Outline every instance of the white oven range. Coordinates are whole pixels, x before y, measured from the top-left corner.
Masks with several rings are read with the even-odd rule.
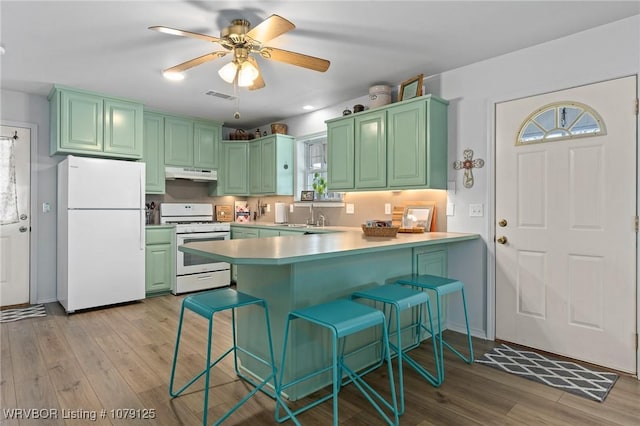
[[[230,223],[214,222],[213,217],[213,205],[205,203],[160,203],[160,223],[165,224],[174,224],[176,229],[176,278],[172,293],[179,294],[221,287],[230,285],[231,276],[229,263],[214,261],[204,257],[182,252],[177,249],[181,245],[191,242],[225,240],[230,239]]]

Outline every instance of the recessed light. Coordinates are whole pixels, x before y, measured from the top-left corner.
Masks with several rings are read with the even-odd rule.
[[[302,108],[305,110],[311,110],[315,109],[315,107],[311,105],[304,105]]]
[[[184,79],[184,74],[179,72],[163,72],[163,76],[167,79],[173,81],[180,81]]]

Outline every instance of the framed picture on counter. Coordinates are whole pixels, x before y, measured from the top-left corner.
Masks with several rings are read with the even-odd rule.
[[[301,190],[301,195],[300,200],[303,201],[313,201],[314,199],[314,195],[315,191],[309,190],[303,190],[302,192]]]
[[[418,228],[416,227],[424,228],[426,232],[430,232],[432,228],[432,221],[435,207],[435,203],[421,203],[418,205],[406,205],[404,210],[403,221],[403,227],[408,228]]]

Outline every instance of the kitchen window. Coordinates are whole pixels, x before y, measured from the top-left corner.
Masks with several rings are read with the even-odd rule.
[[[314,175],[317,173],[326,180],[327,178],[327,139],[326,132],[324,132],[296,138],[298,142],[297,147],[298,173],[297,174],[295,199],[300,200],[301,191],[306,190],[313,190]],[[327,192],[324,201],[342,201],[343,193],[333,192]]]

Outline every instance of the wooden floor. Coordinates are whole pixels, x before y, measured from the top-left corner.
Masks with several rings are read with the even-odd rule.
[[[168,295],[147,299],[142,302],[66,315],[58,304],[47,304],[48,316],[1,324],[0,391],[2,413],[0,420],[1,425],[110,425],[200,425],[202,421],[202,382],[196,383],[195,390],[173,400],[168,396],[168,384],[181,297]],[[423,381],[410,369],[405,369],[407,411],[401,418],[401,425],[640,425],[640,382],[632,377],[621,376],[604,403],[595,402],[477,364],[467,365],[455,357],[446,357],[446,382],[438,389]],[[224,367],[215,371],[210,399],[210,424],[247,390],[245,385],[234,376],[231,362],[225,362]],[[375,412],[351,384],[340,393],[340,424],[353,425],[373,425],[382,423]],[[177,379],[182,380],[204,364],[205,327],[194,326],[200,319],[192,317],[191,327],[186,327],[181,366]],[[260,393],[224,423],[256,426],[273,424],[274,401]],[[326,425],[331,423],[331,405],[326,403],[299,416],[302,425]],[[29,409],[55,409],[47,412],[36,411],[41,417],[49,413],[59,419],[9,420],[10,408],[20,408],[23,417],[35,414]],[[367,376],[375,386],[388,389],[384,368]],[[491,342],[475,339],[475,356],[479,356],[495,345]],[[428,364],[432,358],[427,347],[413,351],[415,358]],[[229,343],[230,335],[222,326],[215,331]],[[448,333],[450,341],[462,343],[461,334]],[[230,320],[220,315],[221,325]],[[154,419],[141,419],[146,414]]]

